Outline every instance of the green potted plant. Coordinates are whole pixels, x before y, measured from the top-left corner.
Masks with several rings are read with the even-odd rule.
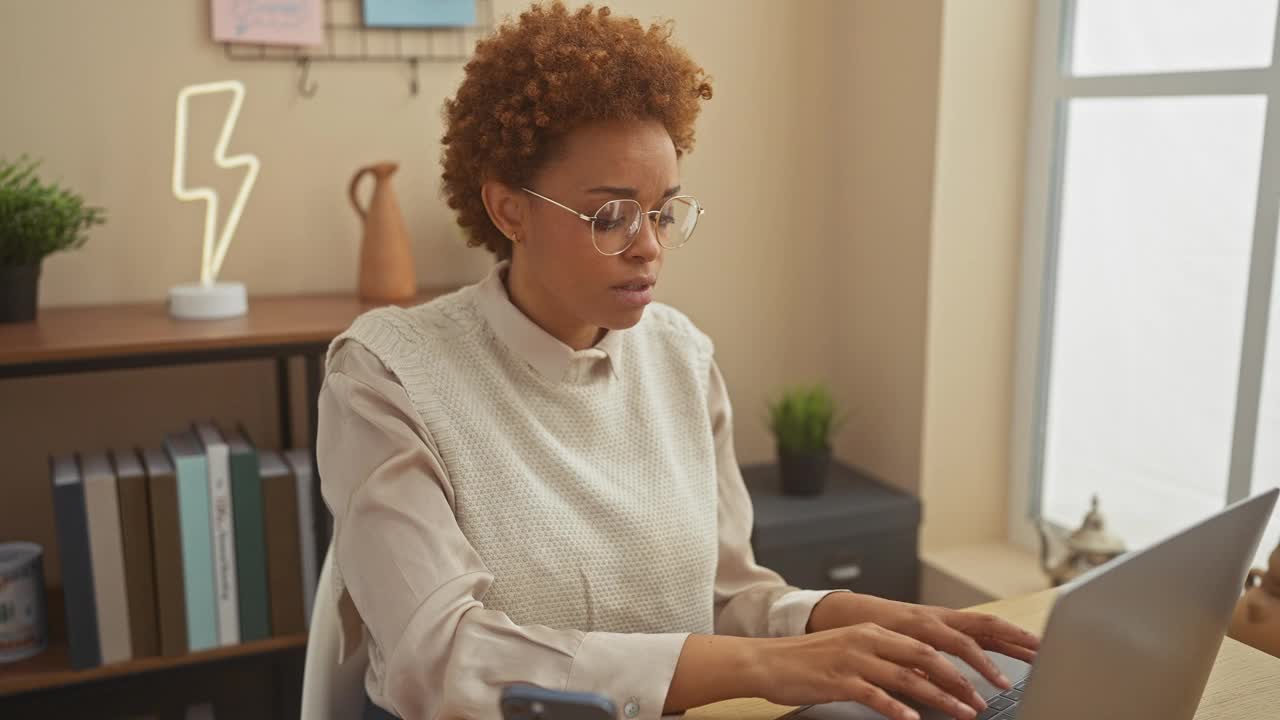
[[[782,493],[789,495],[810,496],[820,494],[824,489],[831,458],[831,435],[843,421],[836,417],[835,402],[829,390],[821,384],[786,389],[778,400],[769,404],[769,426],[776,439]]]
[[[0,158],[0,322],[29,322],[35,319],[39,277],[43,258],[55,252],[82,247],[86,240],[89,227],[106,221],[102,208],[87,206],[81,196],[53,183],[42,183],[35,173],[40,164],[22,155],[16,162]]]

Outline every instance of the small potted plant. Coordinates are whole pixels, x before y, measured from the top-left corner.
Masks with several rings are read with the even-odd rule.
[[[53,183],[42,183],[36,175],[39,163],[23,156],[16,161],[0,160],[0,322],[29,322],[35,319],[38,291],[38,282],[43,259],[54,252],[82,247],[90,227],[105,222],[104,210],[86,205],[82,197]]]
[[[830,436],[842,421],[836,418],[835,403],[829,390],[821,384],[811,386],[790,388],[784,391],[780,399],[769,405],[769,426],[776,439],[782,492],[788,495],[812,496],[820,494],[824,489],[831,458]]]

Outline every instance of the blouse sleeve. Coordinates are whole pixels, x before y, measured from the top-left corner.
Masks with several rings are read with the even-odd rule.
[[[787,585],[777,573],[756,563],[750,543],[753,521],[753,508],[737,461],[732,438],[732,411],[724,381],[717,365],[712,362],[708,403],[715,443],[718,490],[718,565],[715,583],[715,632],[719,634],[759,637],[772,637],[804,635],[813,606],[834,590],[803,590]]]
[[[324,499],[334,517],[334,585],[319,591],[336,593],[342,621],[342,655],[347,656],[367,627],[371,670],[365,683],[373,701],[404,718],[496,717],[501,688],[507,683],[526,682],[548,688],[598,692],[615,701],[628,717],[659,718],[687,634],[618,634],[515,625],[505,614],[485,607],[483,599],[494,578],[455,520],[453,493],[437,447],[400,382],[364,347],[351,339],[335,348],[320,395],[317,453]]]

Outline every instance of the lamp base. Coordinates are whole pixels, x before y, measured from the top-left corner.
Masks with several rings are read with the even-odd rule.
[[[248,311],[247,293],[243,283],[216,283],[208,286],[198,283],[189,283],[177,285],[170,288],[168,306],[171,317],[182,319],[213,319],[243,316]]]

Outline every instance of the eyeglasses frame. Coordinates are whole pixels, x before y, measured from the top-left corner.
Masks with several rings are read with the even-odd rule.
[[[705,208],[692,195],[678,195],[668,198],[658,210],[645,211],[638,201],[628,198],[624,198],[607,201],[600,206],[594,215],[587,215],[552,199],[538,193],[526,187],[521,187],[523,191],[569,212],[591,225],[593,247],[601,254],[607,256],[616,256],[624,253],[632,247],[639,236],[639,232],[625,246],[616,252],[606,252],[601,249],[595,239],[595,225],[598,220],[598,216],[605,206],[615,202],[631,202],[640,208],[642,214],[655,223],[659,221],[662,209],[675,200],[691,200],[699,218],[705,212]],[[658,241],[661,246],[668,249],[677,249],[684,246],[692,235],[692,231],[681,244],[672,246],[666,244],[658,237]]]

